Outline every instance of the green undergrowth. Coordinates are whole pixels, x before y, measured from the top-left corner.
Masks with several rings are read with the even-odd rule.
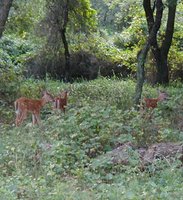
[[[166,88],[159,88],[169,93],[169,100],[161,104],[153,111],[138,111],[133,108],[133,100],[135,84],[132,80],[124,80],[100,78],[93,81],[69,84],[48,80],[46,87],[52,94],[56,95],[62,90],[66,89],[70,91],[68,100],[68,104],[65,115],[58,111],[51,110],[51,105],[48,105],[43,109],[41,114],[42,122],[40,126],[32,126],[30,117],[18,129],[14,124],[14,113],[13,106],[9,108],[9,119],[5,120],[7,123],[1,123],[0,128],[0,199],[23,199],[56,200],[64,199],[68,200],[103,199],[115,200],[122,199],[181,199],[183,190],[183,171],[178,160],[171,162],[164,160],[159,160],[151,166],[146,171],[141,171],[139,167],[139,158],[133,149],[129,150],[131,155],[129,165],[116,164],[106,157],[106,154],[126,142],[131,142],[138,147],[147,147],[152,144],[160,142],[183,142],[182,122],[183,102],[183,86],[179,83],[174,83]],[[20,87],[18,94],[30,97],[38,97],[41,89],[45,89],[45,83],[42,81],[26,80]],[[145,84],[144,89],[143,96],[157,97],[157,88],[153,88]]]

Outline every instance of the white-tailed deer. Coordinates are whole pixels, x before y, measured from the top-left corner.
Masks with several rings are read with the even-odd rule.
[[[53,109],[58,109],[64,112],[65,114],[65,108],[67,105],[68,96],[69,92],[68,91],[65,91],[61,92],[59,96],[54,98],[54,102]]]
[[[18,99],[14,102],[15,107],[16,117],[15,122],[16,126],[18,126],[27,118],[27,114],[30,113],[32,114],[32,124],[39,124],[40,122],[40,111],[43,106],[47,103],[49,102],[53,102],[54,100],[53,96],[46,91],[44,91],[41,99],[31,99],[24,97],[22,97]]]
[[[158,103],[158,102],[166,100],[168,96],[169,95],[165,92],[158,91],[159,95],[158,98],[144,98],[146,108],[152,108],[153,109],[157,107]]]

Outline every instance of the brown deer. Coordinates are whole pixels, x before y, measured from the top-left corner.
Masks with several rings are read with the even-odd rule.
[[[157,107],[159,101],[160,102],[166,100],[168,96],[168,94],[164,92],[158,91],[159,95],[158,98],[144,98],[146,108],[150,108],[153,109]]]
[[[69,92],[68,91],[65,91],[61,92],[59,96],[54,98],[54,102],[53,109],[58,109],[64,112],[65,114],[65,109],[67,105],[67,103]]]
[[[31,99],[24,97],[22,97],[16,100],[14,103],[16,115],[15,123],[17,127],[18,126],[27,118],[28,113],[31,113],[32,115],[32,123],[33,125],[41,123],[40,122],[40,111],[43,106],[47,103],[49,102],[53,102],[54,100],[53,96],[49,93],[46,91],[44,91],[41,99]]]

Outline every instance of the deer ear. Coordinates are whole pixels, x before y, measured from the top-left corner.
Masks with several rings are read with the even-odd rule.
[[[163,91],[159,89],[158,90],[157,88],[158,94],[163,94],[168,95],[167,92]]]
[[[159,95],[160,94],[164,94],[162,95],[168,96],[168,93],[164,91],[158,90]]]
[[[47,95],[51,95],[52,96],[47,90],[43,90],[45,91],[42,91],[42,96]]]

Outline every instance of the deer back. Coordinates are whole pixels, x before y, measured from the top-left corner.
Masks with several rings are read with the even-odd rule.
[[[22,109],[32,112],[37,111],[35,110],[40,110],[44,105],[44,104],[48,102],[52,102],[54,99],[52,95],[46,91],[45,91],[42,98],[40,99],[32,99],[24,97],[21,97],[15,101],[15,110]]]
[[[156,108],[157,106],[158,99],[156,98],[144,98],[145,104],[147,108]]]

